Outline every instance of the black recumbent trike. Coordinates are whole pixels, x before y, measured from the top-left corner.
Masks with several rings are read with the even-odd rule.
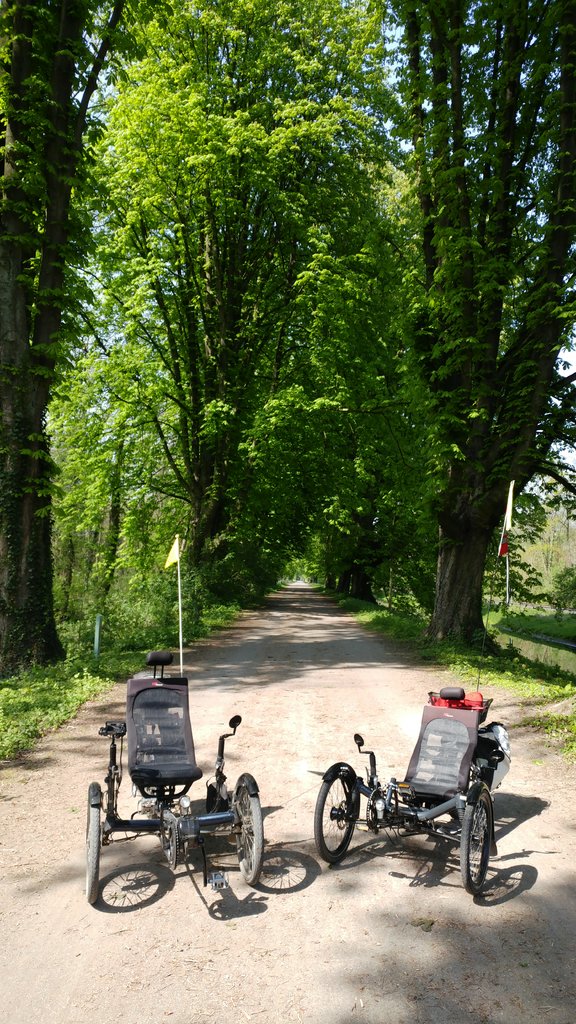
[[[164,677],[164,667],[172,663],[172,654],[166,650],[148,654],[147,663],[153,670],[153,676],[130,678],[127,683],[126,722],[107,721],[98,734],[110,739],[110,753],[104,793],[99,783],[91,783],[88,790],[86,892],[90,904],[98,899],[100,852],[113,841],[132,840],[141,835],[157,835],[172,870],[185,860],[189,849],[198,848],[202,851],[204,885],[210,884],[216,891],[228,885],[226,874],[218,870],[208,874],[204,838],[207,833],[223,833],[235,837],[240,871],[246,882],[256,885],[261,871],[263,852],[263,828],[258,786],[251,774],[241,773],[231,793],[227,788],[224,767],[224,741],[235,733],[242,719],[238,714],[229,721],[230,732],[220,735],[214,775],[207,785],[206,813],[194,815],[188,790],[204,774],[196,762],[188,704],[188,680],[183,677]],[[128,769],[138,803],[137,810],[129,820],[118,817],[118,793],[122,778],[122,747],[125,736],[128,748]]]
[[[383,786],[379,782],[374,751],[363,751],[364,739],[357,733],[354,738],[359,750],[370,758],[366,782],[345,762],[337,762],[325,772],[315,808],[314,831],[318,854],[329,863],[337,863],[345,856],[356,827],[376,833],[386,829],[402,835],[428,834],[459,844],[462,882],[468,892],[475,895],[481,891],[486,877],[490,855],[496,855],[492,791],[499,786],[510,767],[510,746],[506,728],[497,722],[482,726],[492,701],[478,692],[467,695],[461,687],[447,687],[429,695],[429,703],[424,708],[420,732],[404,781],[393,778]],[[360,814],[361,796],[366,798],[365,812]]]

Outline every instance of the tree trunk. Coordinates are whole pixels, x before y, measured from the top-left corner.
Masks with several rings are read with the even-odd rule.
[[[360,566],[354,565],[351,570],[350,591],[350,596],[357,599],[371,603],[376,604],[376,601],[372,589],[370,578],[364,569]]]
[[[67,536],[64,540],[60,571],[61,579],[61,597],[59,605],[59,609],[60,615],[64,620],[68,618],[69,613],[76,552],[74,541],[72,536]]]
[[[38,392],[43,388],[42,382],[33,374],[26,349],[19,360],[10,359],[8,310],[14,307],[14,295],[10,307],[4,303],[7,261],[0,245],[0,306],[4,311],[0,318],[0,472],[2,483],[0,490],[0,676],[31,662],[47,662],[61,657],[63,652],[57,637],[53,613],[50,492],[50,460]]]
[[[101,590],[101,595],[103,599],[107,598],[113,583],[116,569],[116,564],[120,540],[123,490],[122,492],[124,462],[125,458],[124,440],[121,438],[118,443],[114,463],[111,470],[110,487],[110,501],[107,532],[103,550],[103,576]]]
[[[435,639],[445,639],[452,636],[472,642],[482,635],[484,628],[482,608],[483,581],[487,551],[492,531],[471,525],[458,541],[448,537],[445,530],[440,527],[440,544],[437,569],[436,596],[433,616],[428,629],[428,635]]]
[[[3,161],[0,167],[0,480],[0,675],[34,662],[45,662],[63,656],[55,625],[52,588],[53,578],[51,543],[51,462],[45,424],[50,389],[59,357],[61,316],[68,289],[65,277],[71,235],[70,202],[78,166],[88,107],[125,2],[116,0],[111,9],[107,29],[92,58],[92,46],[82,54],[90,6],[83,2],[52,4],[43,22],[39,22],[35,5],[24,0],[14,3],[0,2],[3,19],[3,118],[0,122]],[[84,66],[79,74],[75,59],[83,59]]]
[[[346,570],[341,573],[338,580],[336,589],[337,593],[344,594],[348,594],[350,590],[351,578],[351,570]]]
[[[45,429],[45,415],[49,385],[49,372],[45,351],[38,360],[29,341],[31,331],[29,303],[24,284],[25,259],[19,238],[26,228],[19,217],[6,210],[0,220],[0,477],[2,484],[0,491],[0,675],[10,673],[23,664],[56,660],[63,652],[57,637],[53,612],[50,489],[51,463]]]

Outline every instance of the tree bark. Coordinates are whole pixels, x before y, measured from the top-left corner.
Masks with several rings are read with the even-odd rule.
[[[446,4],[439,17],[437,5],[406,3],[407,77],[422,220],[421,244],[426,274],[418,317],[414,325],[414,351],[440,454],[436,498],[440,536],[435,606],[429,632],[436,638],[457,635],[470,641],[482,627],[482,581],[490,534],[504,514],[508,481],[515,480],[517,494],[545,465],[559,429],[573,414],[564,395],[568,386],[555,369],[559,353],[568,342],[574,321],[571,278],[576,227],[573,199],[576,187],[576,5],[573,0],[554,0],[545,8],[533,2],[505,5],[500,12],[485,10],[472,48],[463,26],[477,8],[472,4]],[[470,89],[470,74],[478,79],[478,88]],[[538,216],[530,219],[526,212],[538,210]],[[546,175],[541,172],[546,151]]]
[[[115,459],[111,468],[110,485],[110,499],[107,528],[103,548],[103,569],[101,591],[102,598],[106,599],[112,586],[115,574],[121,528],[123,492],[122,488],[125,453],[124,439],[120,438],[115,454]]]
[[[78,169],[88,107],[125,2],[118,0],[112,6],[106,33],[93,57],[87,49],[86,31],[90,12],[88,0],[71,0],[51,5],[40,30],[36,4],[28,0],[2,0],[1,10],[7,35],[3,41],[1,70],[5,97],[4,156],[0,184],[0,478],[0,674],[10,673],[32,662],[43,663],[63,656],[55,625],[52,588],[51,517],[52,466],[46,429],[46,417],[51,385],[60,355],[62,310],[66,301],[65,279],[71,235],[70,211],[72,191]],[[82,74],[77,62],[82,58]]]
[[[482,635],[484,628],[482,609],[483,585],[486,557],[492,531],[470,525],[464,532],[460,540],[455,542],[441,527],[439,533],[439,551],[435,602],[433,615],[429,626],[428,635],[436,639],[459,638],[472,643]]]
[[[351,570],[350,589],[350,596],[359,600],[365,601],[369,603],[376,604],[370,578],[364,568],[358,565],[354,565]]]

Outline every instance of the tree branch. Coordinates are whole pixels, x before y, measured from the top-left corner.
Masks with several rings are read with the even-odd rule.
[[[104,33],[87,79],[77,113],[74,137],[74,145],[76,150],[81,149],[82,139],[86,126],[87,112],[90,101],[97,87],[99,77],[111,47],[113,33],[119,25],[125,5],[125,0],[116,0],[113,7]]]

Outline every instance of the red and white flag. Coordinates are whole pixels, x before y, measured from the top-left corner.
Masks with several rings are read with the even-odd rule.
[[[503,528],[498,552],[498,556],[507,556],[509,552],[508,539],[508,533],[511,528],[512,520],[513,494],[514,486],[514,481],[510,482],[508,498]]]
[[[509,562],[509,554],[508,535],[512,522],[512,514],[514,481],[511,481],[509,488],[508,498],[505,516],[498,552],[498,556],[504,556],[506,559],[506,605],[510,604],[510,585]]]

